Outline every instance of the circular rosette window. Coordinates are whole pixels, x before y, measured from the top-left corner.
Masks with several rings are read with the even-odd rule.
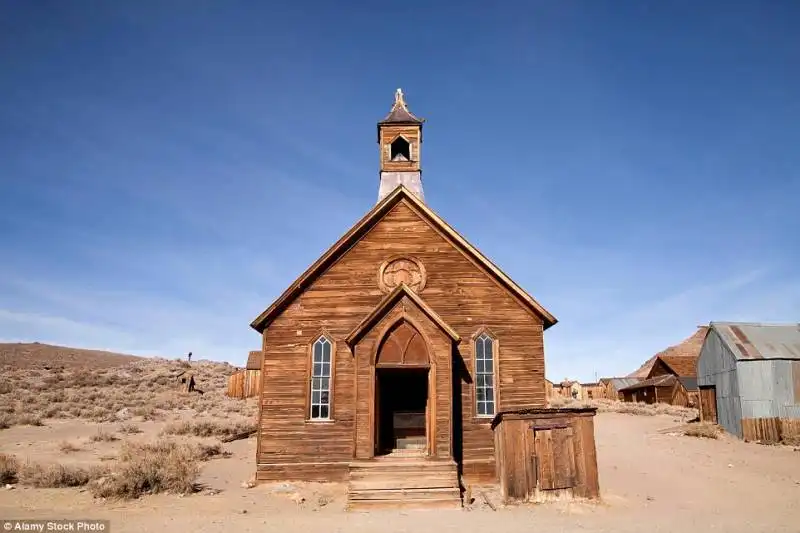
[[[402,283],[415,292],[419,293],[424,289],[426,282],[426,274],[424,266],[418,259],[411,257],[395,257],[384,262],[379,269],[378,278],[378,282],[381,289],[385,292],[390,292]]]

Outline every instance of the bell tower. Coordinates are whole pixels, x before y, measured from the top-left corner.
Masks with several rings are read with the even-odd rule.
[[[401,89],[397,89],[394,103],[388,115],[378,123],[378,142],[380,149],[380,171],[379,202],[399,185],[403,185],[424,202],[424,197],[421,179],[420,156],[420,149],[422,141],[422,128],[424,120],[417,117],[409,111]]]

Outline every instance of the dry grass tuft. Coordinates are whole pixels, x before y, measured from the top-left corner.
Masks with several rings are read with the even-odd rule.
[[[90,437],[90,440],[94,442],[114,442],[120,439],[114,434],[110,432],[103,429],[99,429],[96,433]]]
[[[135,434],[139,434],[143,432],[139,427],[134,424],[130,423],[124,423],[119,426],[118,431],[120,433],[127,435]]]
[[[783,436],[781,440],[781,444],[782,444],[790,446],[800,446],[800,435],[796,435],[792,436]]]
[[[16,417],[14,421],[15,425],[44,426],[45,425],[41,417],[34,414],[21,414]]]
[[[196,479],[199,473],[199,453],[196,447],[169,441],[155,443],[143,444],[125,442],[121,450],[119,467],[111,474],[95,481],[90,489],[96,497],[131,499],[147,494],[166,492],[181,494],[187,494],[196,491]]]
[[[17,477],[20,484],[40,488],[54,488],[83,486],[93,479],[100,477],[106,473],[106,469],[99,467],[87,468],[76,466],[53,463],[37,463],[27,462],[18,469]]]
[[[173,422],[169,424],[163,429],[162,433],[166,435],[191,435],[199,437],[226,437],[252,430],[255,425],[251,422],[234,422],[228,421],[222,422],[214,420],[200,420],[196,421]]]
[[[6,484],[15,483],[17,480],[17,476],[19,465],[15,457],[7,454],[0,453],[0,484]]]
[[[61,452],[66,454],[75,452],[82,451],[82,448],[68,441],[62,441],[59,446],[59,449]]]
[[[700,423],[690,424],[684,427],[681,433],[686,436],[714,439],[718,439],[722,432],[720,427],[716,424],[704,423]]]

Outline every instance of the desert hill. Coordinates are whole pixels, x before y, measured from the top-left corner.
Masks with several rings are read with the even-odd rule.
[[[669,347],[651,357],[638,369],[634,372],[628,375],[628,377],[634,377],[645,378],[649,373],[657,357],[662,356],[677,356],[698,357],[709,326],[698,326],[697,331],[691,336],[680,343]]]
[[[112,368],[122,366],[132,362],[141,361],[143,357],[97,350],[75,348],[45,344],[35,342],[33,343],[0,343],[0,367],[7,366],[20,369],[49,367],[54,368]]]

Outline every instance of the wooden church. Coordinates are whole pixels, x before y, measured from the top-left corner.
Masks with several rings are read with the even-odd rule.
[[[410,112],[399,88],[390,112],[378,125],[380,179],[377,203],[250,325],[263,336],[263,358],[256,474],[257,480],[349,481],[351,504],[390,499],[394,496],[460,505],[459,483],[495,483],[498,473],[493,422],[501,413],[546,407],[543,334],[557,319],[425,204],[421,173],[422,120]]]

